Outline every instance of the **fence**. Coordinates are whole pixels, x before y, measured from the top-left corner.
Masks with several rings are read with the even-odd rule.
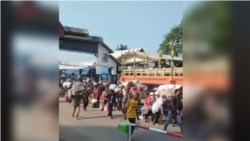
[[[135,72],[136,76],[170,76],[171,74],[171,68],[162,68],[160,69],[134,69],[136,70],[130,69],[124,69],[123,71],[123,75],[128,76],[133,76]],[[173,72],[173,76],[182,76],[183,74],[183,68],[175,67],[174,66]]]
[[[155,128],[148,127],[136,124],[130,123],[128,122],[129,127],[128,136],[127,135],[128,141],[131,141],[131,128],[132,130],[131,126],[134,126],[138,128],[147,130],[156,132],[161,133],[167,135],[173,136],[179,138],[183,138],[183,136],[184,135],[175,133],[162,130]]]

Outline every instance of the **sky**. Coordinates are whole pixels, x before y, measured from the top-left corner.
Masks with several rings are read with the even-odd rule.
[[[69,2],[65,1],[63,2],[59,2],[59,20],[63,25],[81,28],[88,29],[91,36],[98,36],[103,37],[104,41],[110,48],[114,50],[118,44],[122,44],[132,48],[144,48],[145,52],[152,53],[156,53],[159,47],[163,40],[165,35],[170,32],[170,29],[181,22],[183,15],[183,2],[171,1],[143,1],[139,2],[127,1],[117,2],[119,1],[100,2],[94,1],[90,2],[84,1],[71,1]],[[93,60],[96,58],[92,55],[86,54],[73,52],[59,51],[59,59],[64,62],[83,62],[89,60]]]

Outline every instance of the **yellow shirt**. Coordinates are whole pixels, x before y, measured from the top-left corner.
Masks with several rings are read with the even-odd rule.
[[[131,99],[128,99],[126,106],[127,110],[126,115],[127,118],[137,118],[138,103],[138,101],[130,98]]]

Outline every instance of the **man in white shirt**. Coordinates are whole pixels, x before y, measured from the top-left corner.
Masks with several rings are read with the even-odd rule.
[[[153,123],[154,125],[158,125],[158,121],[160,117],[161,114],[164,115],[163,105],[167,98],[164,94],[163,96],[158,98],[154,104],[152,106],[152,112],[153,114],[152,121],[154,121]]]
[[[159,93],[158,89],[155,93],[155,98],[158,99],[159,97]]]

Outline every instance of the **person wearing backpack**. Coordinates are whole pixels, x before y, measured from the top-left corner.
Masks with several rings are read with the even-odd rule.
[[[75,89],[74,88],[72,95],[72,99],[73,103],[72,101],[73,106],[73,110],[72,117],[76,117],[76,119],[80,120],[79,116],[80,112],[80,105],[82,98],[82,94],[79,94],[75,93]],[[76,116],[75,114],[76,112]]]
[[[180,128],[182,135],[183,133],[183,126],[180,114],[181,114],[179,110],[179,105],[180,101],[178,97],[178,95],[179,91],[177,90],[175,90],[175,94],[177,95],[173,96],[170,96],[167,101],[168,104],[167,104],[170,111],[169,115],[168,113],[168,118],[165,123],[164,126],[163,130],[166,131],[166,130],[168,126],[172,121],[174,119],[176,121]]]

